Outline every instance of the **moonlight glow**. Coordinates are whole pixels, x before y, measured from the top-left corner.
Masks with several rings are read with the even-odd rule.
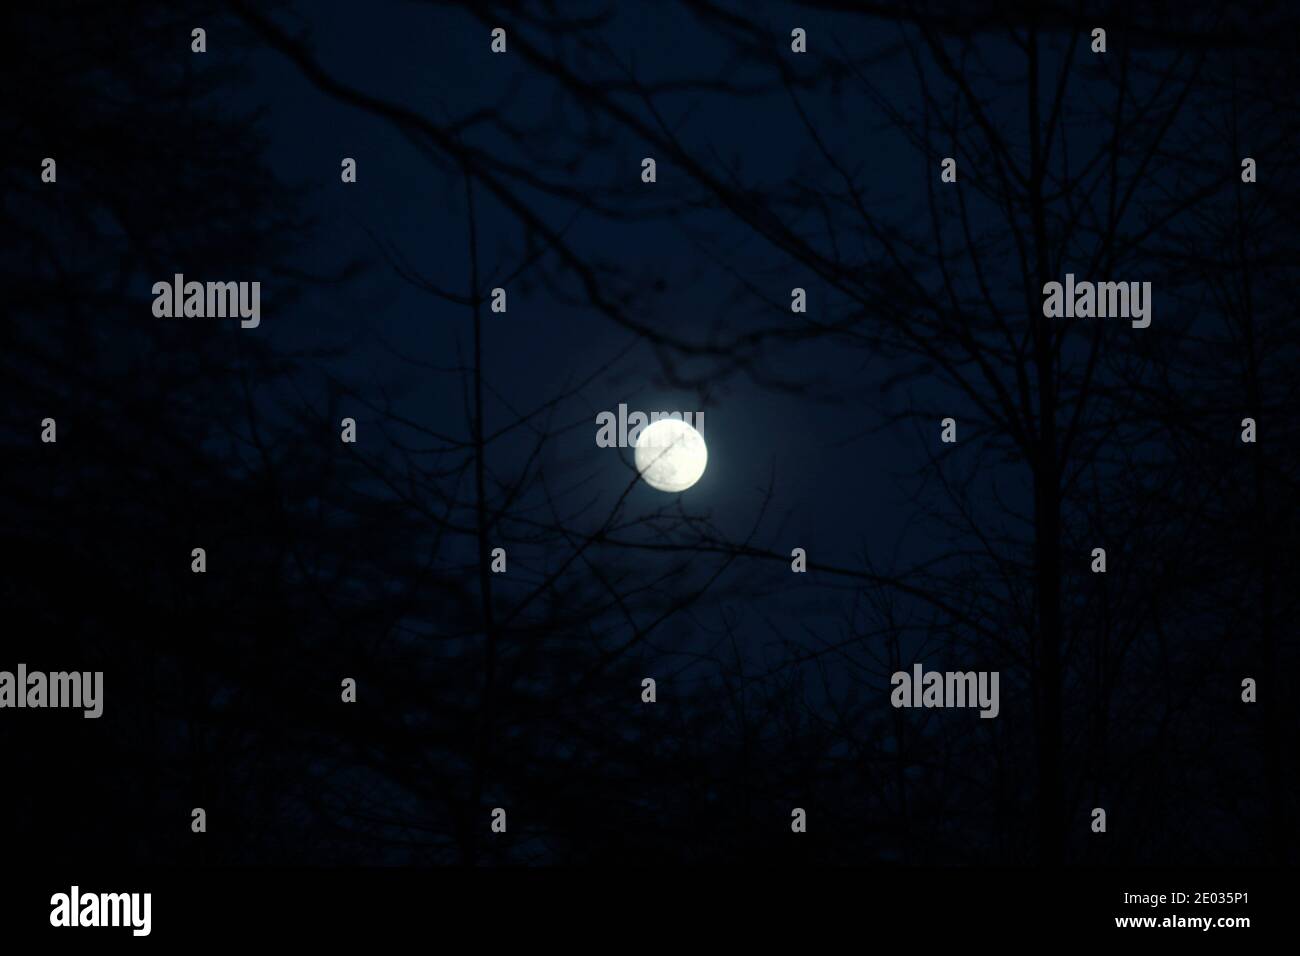
[[[661,419],[643,429],[637,439],[635,449],[635,464],[643,479],[654,489],[669,492],[681,492],[696,484],[707,466],[707,449],[701,434],[688,423],[674,419]]]

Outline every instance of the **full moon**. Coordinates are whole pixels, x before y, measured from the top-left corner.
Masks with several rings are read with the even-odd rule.
[[[653,488],[667,492],[681,492],[696,484],[707,466],[707,449],[701,434],[688,423],[675,419],[660,419],[642,430],[637,439],[635,449],[635,465],[644,480]]]

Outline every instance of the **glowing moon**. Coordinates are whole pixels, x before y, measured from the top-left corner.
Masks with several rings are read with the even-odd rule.
[[[688,423],[675,419],[661,419],[643,428],[637,439],[635,449],[635,464],[643,479],[653,488],[667,492],[681,492],[696,484],[707,466],[707,448],[701,434]]]

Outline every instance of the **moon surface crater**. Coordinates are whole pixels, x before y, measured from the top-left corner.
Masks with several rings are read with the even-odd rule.
[[[636,441],[634,457],[637,470],[648,484],[657,490],[674,493],[684,491],[696,483],[705,471],[708,457],[706,444],[701,434],[688,423],[675,419],[661,419],[643,428]]]

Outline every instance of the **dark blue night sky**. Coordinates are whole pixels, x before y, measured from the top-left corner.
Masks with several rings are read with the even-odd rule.
[[[1257,11],[951,3],[179,3],[131,3],[115,11],[5,13],[17,91],[4,131],[3,519],[19,567],[2,585],[16,637],[0,666],[103,671],[107,704],[99,721],[28,710],[0,715],[0,742],[43,776],[41,789],[0,798],[11,828],[61,858],[192,864],[828,863],[832,864],[1295,863],[1297,357],[1297,224],[1294,11],[1266,2]],[[597,415],[619,408],[703,413],[709,468],[681,495],[638,482],[630,451],[597,447]],[[151,315],[150,287],[179,273],[194,281],[260,281],[262,324]],[[1069,275],[1092,282],[1152,283],[1152,322],[1044,316],[1043,285]],[[891,678],[916,666],[1000,676],[996,718],[966,706],[894,707]],[[72,780],[93,783],[115,827],[69,823]],[[220,821],[220,839],[189,840],[192,807]],[[41,182],[42,158],[57,158],[57,182]],[[489,829],[494,807],[510,814],[507,833]]]

